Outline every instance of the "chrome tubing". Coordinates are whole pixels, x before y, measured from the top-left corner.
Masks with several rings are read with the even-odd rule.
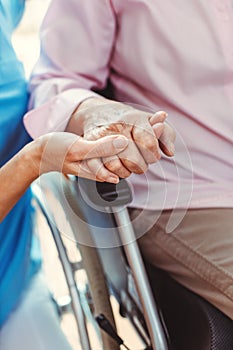
[[[160,320],[159,314],[152,294],[151,289],[144,266],[144,264],[136,239],[135,235],[128,212],[125,207],[111,207],[116,221],[120,236],[128,261],[130,267],[132,271],[135,282],[141,301],[145,319],[150,337],[153,350],[168,350],[168,346],[164,330]]]

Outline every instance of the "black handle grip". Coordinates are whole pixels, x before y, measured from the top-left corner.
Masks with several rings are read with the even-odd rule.
[[[80,192],[87,197],[89,201],[100,207],[115,207],[129,204],[132,200],[132,192],[129,185],[125,179],[121,179],[119,183],[115,184],[104,182],[97,182],[79,177],[78,180],[78,184],[80,188]]]
[[[116,200],[117,199],[119,194],[117,193],[117,189],[116,184],[104,182],[96,182],[96,188],[98,193],[102,199],[108,202],[112,202]]]

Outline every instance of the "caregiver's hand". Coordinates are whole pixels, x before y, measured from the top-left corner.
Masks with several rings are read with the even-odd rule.
[[[104,181],[116,183],[119,181],[118,176],[105,168],[102,164],[93,172],[87,167],[86,162],[88,159],[105,157],[114,155],[124,150],[128,144],[128,140],[124,136],[116,135],[111,135],[100,139],[96,141],[89,141],[85,140],[81,137],[71,133],[65,132],[54,132],[40,137],[36,140],[27,145],[27,157],[31,157],[31,166],[37,177],[38,175],[52,171],[57,171],[66,174],[71,174],[99,181]]]

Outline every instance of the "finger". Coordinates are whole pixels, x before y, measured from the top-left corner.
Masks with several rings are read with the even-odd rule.
[[[96,177],[94,173],[89,170],[89,169],[85,163],[85,162],[77,162],[72,162],[67,164],[63,164],[63,168],[62,170],[63,174],[67,175],[69,174],[84,177],[90,179],[96,179]]]
[[[161,156],[159,145],[158,141],[152,128],[149,123],[147,124],[144,123],[143,125],[135,125],[132,131],[132,135],[134,140],[135,141],[140,152],[144,160],[147,164],[153,163],[159,160]]]
[[[145,173],[148,167],[147,164],[138,149],[137,146],[133,140],[130,140],[127,148],[119,154],[118,155],[118,156],[122,163],[125,168],[129,171],[133,173],[140,174]]]
[[[75,175],[83,178],[87,178],[88,179],[97,181],[102,182],[102,180],[97,178],[95,174],[88,170],[84,169],[79,165],[81,164],[77,164],[76,168],[76,172]]]
[[[160,137],[159,138],[159,143],[160,147],[164,154],[165,154],[168,156],[173,156],[175,152],[175,146],[174,144],[176,136],[174,131],[166,122],[164,125],[164,129]]]
[[[119,132],[120,130],[121,132],[123,128],[124,133],[127,133],[128,137],[130,137],[130,132],[128,132],[128,129],[126,125],[121,123],[116,123],[118,124],[111,124],[107,126],[103,127],[99,127],[98,130],[96,129],[91,130],[89,133],[85,134],[85,139],[91,140],[96,139],[100,136],[102,138],[98,140],[102,140],[105,136],[106,138],[106,133],[118,132],[118,134],[113,136],[114,135],[110,136],[115,138],[118,136],[119,138]],[[102,157],[106,170],[107,169],[111,172],[116,174],[118,177],[123,178],[127,178],[131,173],[122,163],[116,155],[116,157],[112,156],[110,157]],[[92,170],[94,170],[93,167]]]
[[[130,176],[131,172],[126,168],[118,157],[119,156],[111,156],[113,157],[109,157],[103,158],[103,161],[106,168],[113,173],[115,173],[120,178],[126,178]]]
[[[119,182],[119,178],[114,174],[113,174],[106,169],[104,167],[101,161],[101,160],[96,159],[93,159],[89,160],[80,161],[76,162],[65,162],[63,165],[62,172],[65,174],[70,174],[90,179],[102,182],[104,181],[108,182],[117,183]],[[90,168],[88,162],[92,162],[90,161],[95,162],[93,161],[97,161],[95,165],[93,164]]]
[[[95,141],[88,141],[83,139],[79,139],[79,148],[78,153],[79,159],[99,158],[114,155],[120,152],[126,148],[128,144],[128,141],[126,137],[117,135],[110,135],[112,136],[107,136],[102,138]]]
[[[156,124],[152,126],[154,133],[156,138],[159,139],[161,136],[164,130],[164,123],[156,123]]]
[[[119,178],[118,175],[115,174],[107,169],[106,169],[101,160],[102,159],[96,158],[94,159],[89,159],[85,162],[90,172],[95,175],[97,181],[104,181],[108,182],[117,183],[119,182]]]

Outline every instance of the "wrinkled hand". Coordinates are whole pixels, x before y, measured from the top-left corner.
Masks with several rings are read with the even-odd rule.
[[[88,160],[85,162],[90,171],[96,173],[97,169],[104,163],[106,169],[117,175],[121,178],[126,178],[132,173],[140,174],[145,172],[149,164],[157,162],[161,157],[161,151],[168,156],[173,156],[174,152],[174,148],[175,134],[173,130],[165,121],[167,114],[162,111],[152,114],[139,110],[121,103],[100,98],[90,98],[82,103],[78,109],[74,114],[72,120],[73,125],[81,121],[83,128],[83,135],[86,140],[97,140],[107,135],[119,134],[123,135],[129,139],[129,143],[126,149],[114,156]]]
[[[65,132],[56,132],[47,134],[35,140],[31,147],[36,144],[37,149],[41,150],[35,154],[40,155],[32,159],[37,165],[39,162],[39,175],[52,171],[58,171],[63,173],[76,175],[90,179],[100,181],[104,181],[116,183],[119,182],[118,176],[110,171],[102,164],[94,172],[89,169],[86,164],[87,161],[92,158],[100,158],[114,155],[120,152],[128,145],[128,141],[124,136],[118,135],[110,135],[95,141],[89,141],[85,140],[81,137],[71,133]]]

